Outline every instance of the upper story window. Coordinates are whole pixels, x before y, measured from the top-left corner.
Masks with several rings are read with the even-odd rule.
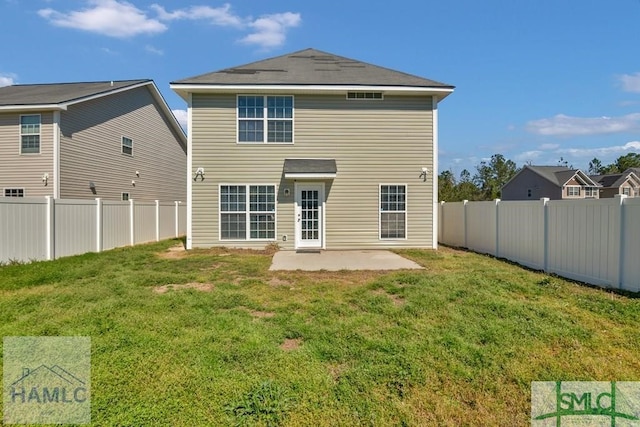
[[[383,96],[382,92],[348,92],[347,95],[347,99],[364,100],[382,100]]]
[[[5,188],[4,191],[4,197],[24,197],[24,188]]]
[[[581,187],[579,186],[567,186],[567,196],[572,197],[579,197],[581,194]]]
[[[34,115],[24,115],[20,116],[20,127],[21,149],[21,154],[36,154],[40,153],[40,139],[41,117],[38,113]]]
[[[133,146],[133,142],[132,139],[126,137],[122,137],[122,152],[123,154],[132,155]]]
[[[263,143],[293,143],[293,96],[262,96],[242,95],[237,97],[238,137],[238,142]]]

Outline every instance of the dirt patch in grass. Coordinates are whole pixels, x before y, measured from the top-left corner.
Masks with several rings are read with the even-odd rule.
[[[249,313],[255,318],[270,318],[274,317],[276,313],[264,311],[253,310]]]
[[[193,289],[204,292],[210,292],[214,289],[214,285],[210,283],[201,283],[191,282],[193,283],[179,284],[171,284],[153,287],[153,292],[158,294],[162,294],[166,293],[171,290],[176,291],[187,289]]]
[[[283,343],[280,345],[280,349],[284,351],[292,351],[297,349],[301,346],[302,342],[302,339],[298,338],[294,339],[285,339]]]
[[[288,280],[279,278],[280,277],[273,277],[268,280],[268,284],[271,286],[275,287],[286,286],[284,287],[289,287],[293,284]]]
[[[394,306],[398,307],[404,305],[406,302],[404,298],[400,296],[393,294],[391,294],[382,289],[378,289],[372,292],[377,295],[382,295],[390,299],[394,305]]]
[[[187,257],[187,252],[182,244],[180,244],[169,248],[164,252],[158,254],[158,257],[165,259],[181,259]]]

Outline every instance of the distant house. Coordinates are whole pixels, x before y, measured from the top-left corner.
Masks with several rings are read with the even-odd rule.
[[[600,175],[593,175],[589,177],[601,186],[600,193],[600,198],[611,198],[618,194],[622,194],[631,197],[640,197],[640,168],[626,170],[625,173]]]
[[[109,200],[138,199],[172,201],[186,199],[186,136],[152,80],[128,80],[109,82],[15,85],[0,88],[0,184],[1,196],[25,197],[44,196],[82,199],[98,197]]]
[[[501,200],[535,200],[545,197],[552,200],[571,199],[599,198],[599,185],[583,172],[578,169],[556,166],[532,166],[526,165],[509,181],[502,187]]]
[[[229,68],[173,82],[170,87],[188,102],[190,138],[188,164],[191,177],[189,184],[187,247],[231,246],[257,248],[276,241],[284,249],[302,250],[412,247],[437,248],[437,205],[438,106],[443,99],[453,92],[453,86],[314,49],[307,49],[252,63]]]

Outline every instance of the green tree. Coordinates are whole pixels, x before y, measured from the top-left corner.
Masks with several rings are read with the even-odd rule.
[[[499,197],[502,186],[512,178],[516,174],[518,170],[514,162],[507,159],[501,154],[494,154],[491,158],[489,162],[483,161],[477,167],[477,172],[473,180],[476,185],[479,189],[481,200],[492,200]]]
[[[438,200],[448,202],[455,201],[455,189],[456,183],[455,178],[452,172],[448,170],[441,172],[438,177]]]
[[[611,174],[622,173],[630,168],[640,168],[640,154],[636,153],[628,153],[628,154],[621,156],[614,162],[606,166],[602,167],[602,174]]]
[[[596,158],[593,158],[589,163],[588,170],[588,174],[591,175],[599,175],[603,173],[604,168],[600,160]]]

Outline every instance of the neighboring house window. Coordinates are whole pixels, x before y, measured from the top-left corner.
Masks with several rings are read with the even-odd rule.
[[[131,138],[123,137],[122,138],[122,152],[123,154],[132,155],[133,146],[133,142]]]
[[[220,190],[220,240],[260,240],[275,239],[275,185],[221,185]]]
[[[532,191],[533,190],[529,189],[527,191],[527,197],[530,198],[532,197]]]
[[[383,99],[383,97],[382,92],[348,92],[347,95],[347,99],[353,99],[364,100],[364,99],[368,100],[372,99],[379,100]]]
[[[24,189],[22,188],[5,188],[4,191],[4,197],[24,197]]]
[[[576,197],[580,196],[581,192],[581,187],[579,186],[567,186],[567,196],[572,197]]]
[[[631,194],[631,188],[629,187],[623,187],[622,190],[622,194],[628,196],[632,195]]]
[[[20,126],[21,148],[21,154],[27,154],[40,153],[40,134],[41,116],[38,114],[34,115],[24,115],[20,116]]]
[[[121,200],[124,201],[129,201],[130,199],[130,193],[126,192],[122,192],[124,193],[121,193]]]
[[[238,142],[273,143],[293,143],[293,96],[250,96],[242,95],[237,98],[238,107],[237,111],[238,123]]]
[[[585,187],[585,197],[588,198],[596,198],[598,195],[598,188],[596,187]]]
[[[406,238],[406,185],[380,185],[380,239],[402,239]]]

